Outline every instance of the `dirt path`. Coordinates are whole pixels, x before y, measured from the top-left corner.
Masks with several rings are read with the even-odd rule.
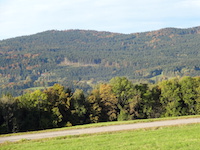
[[[184,124],[196,123],[200,123],[200,118],[191,118],[189,119],[181,119],[175,120],[159,121],[144,123],[140,123],[121,125],[117,125],[101,127],[90,128],[80,129],[76,129],[60,131],[51,132],[41,133],[29,134],[12,136],[4,137],[0,137],[0,143],[7,141],[13,142],[18,141],[22,139],[35,139],[48,138],[61,136],[72,135],[88,134],[104,132],[108,132],[126,130],[130,130],[143,128],[147,128],[164,126],[168,126]]]

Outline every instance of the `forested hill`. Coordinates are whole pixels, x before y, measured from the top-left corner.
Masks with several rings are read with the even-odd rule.
[[[168,28],[150,32],[127,34],[123,34],[107,32],[101,32],[86,30],[71,30],[61,31],[53,30],[40,33],[33,35],[14,38],[0,41],[0,87],[2,92],[8,89],[23,89],[31,87],[35,87],[44,85],[48,86],[54,83],[64,83],[68,81],[72,81],[77,84],[84,83],[83,80],[87,83],[97,81],[107,81],[116,76],[125,76],[132,80],[139,82],[145,81],[149,81],[153,82],[175,76],[196,76],[200,75],[200,55],[199,51],[200,47],[200,27],[193,28],[185,29]]]

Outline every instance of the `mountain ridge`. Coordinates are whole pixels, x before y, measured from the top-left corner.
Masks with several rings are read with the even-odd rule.
[[[193,27],[183,28],[171,27],[167,27],[156,30],[146,31],[141,32],[125,33],[116,32],[106,31],[93,30],[87,29],[89,30],[83,29],[71,29],[61,30],[53,29],[39,32],[32,34],[17,36],[13,37],[0,40],[1,41],[3,41],[12,39],[26,37],[35,35],[47,32],[64,32],[79,31],[89,31],[101,33],[109,33],[118,34],[125,35],[138,34],[152,32],[152,33],[160,31],[173,29],[178,30],[189,30],[191,29],[196,30],[200,30],[200,26],[197,26]]]

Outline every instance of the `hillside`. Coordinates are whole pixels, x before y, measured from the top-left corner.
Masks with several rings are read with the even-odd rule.
[[[192,76],[198,76],[200,73],[200,55],[199,51],[200,43],[200,27],[193,28],[185,29],[168,28],[150,32],[127,34],[121,34],[117,33],[80,30],[73,30],[59,31],[53,30],[40,33],[33,35],[14,38],[0,41],[0,92],[9,91],[14,94],[17,89],[19,93],[24,89],[32,87],[50,86],[58,82],[69,86],[84,87],[88,90],[90,84],[94,82],[107,81],[116,76],[125,76],[136,82],[154,82],[175,76],[183,76],[187,75]]]

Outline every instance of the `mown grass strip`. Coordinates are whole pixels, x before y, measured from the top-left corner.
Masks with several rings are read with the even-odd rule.
[[[171,120],[180,119],[195,118],[199,118],[200,116],[200,115],[192,115],[190,116],[171,117],[160,118],[148,119],[141,119],[125,121],[118,121],[106,122],[96,123],[90,124],[80,125],[69,127],[57,128],[44,130],[36,131],[24,132],[8,134],[4,134],[0,135],[0,137],[11,136],[15,135],[32,134],[39,133],[50,132],[66,130],[74,129],[78,129],[89,128],[98,127],[114,125],[130,124],[137,123],[149,122],[158,121]]]

